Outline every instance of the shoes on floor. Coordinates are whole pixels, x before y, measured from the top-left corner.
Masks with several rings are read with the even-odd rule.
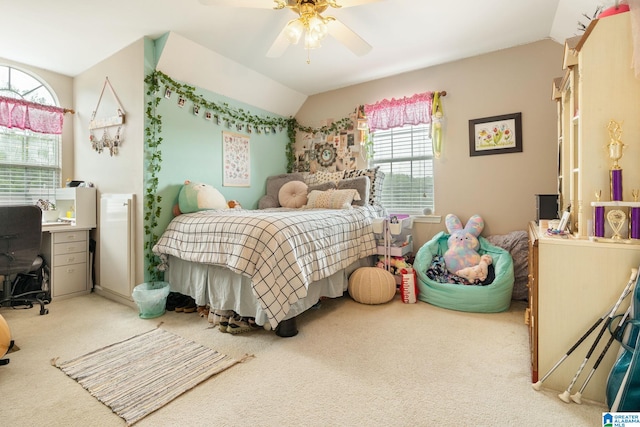
[[[242,317],[236,314],[236,315],[229,319],[228,324],[226,330],[227,333],[236,334],[244,333],[252,331],[261,328],[261,326],[257,325],[254,319],[249,317]]]
[[[213,326],[219,326],[219,330],[222,332],[227,332],[228,325],[229,319],[233,317],[235,313],[231,310],[214,310],[209,312],[208,319],[209,323],[212,323]]]
[[[196,311],[197,310],[197,306],[194,299],[192,297],[188,296],[183,296],[183,299],[176,305],[175,310],[177,312],[192,313]]]
[[[166,304],[166,310],[169,311],[174,311],[179,304],[183,302],[182,301],[185,296],[179,293],[175,292],[170,292],[167,297]]]

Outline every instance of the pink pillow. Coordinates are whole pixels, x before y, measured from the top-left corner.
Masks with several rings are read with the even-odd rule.
[[[290,181],[281,187],[278,194],[278,201],[282,207],[293,208],[299,208],[306,205],[307,201],[307,185],[301,181]]]

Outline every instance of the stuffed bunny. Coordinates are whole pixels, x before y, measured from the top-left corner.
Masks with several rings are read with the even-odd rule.
[[[478,238],[484,227],[484,220],[478,215],[473,215],[468,221],[464,229],[461,222],[456,215],[448,214],[445,220],[446,227],[450,234],[448,241],[448,248],[443,257],[448,271],[454,274],[458,271],[468,267],[472,267],[478,265],[480,261],[480,255],[477,251],[480,247]]]

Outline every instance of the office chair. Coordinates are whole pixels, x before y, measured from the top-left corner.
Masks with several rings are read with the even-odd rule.
[[[42,210],[35,206],[0,206],[0,275],[4,276],[0,306],[28,305],[30,309],[37,302],[40,306],[40,315],[48,314],[48,310],[44,306],[44,302],[41,298],[46,293],[41,290],[27,292],[12,296],[12,288],[11,275],[19,273],[26,273],[32,271],[40,250],[42,227]]]

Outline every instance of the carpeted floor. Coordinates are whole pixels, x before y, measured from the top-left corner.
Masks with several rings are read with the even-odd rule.
[[[598,403],[566,404],[557,398],[558,392],[544,389],[536,393],[531,387],[527,328],[523,322],[524,303],[514,303],[508,312],[493,314],[464,313],[441,309],[425,303],[403,304],[398,299],[380,306],[361,305],[347,297],[322,302],[320,308],[303,314],[298,321],[299,334],[292,338],[282,338],[263,330],[235,336],[210,329],[206,320],[193,313],[168,313],[157,319],[139,319],[136,310],[94,294],[51,303],[49,315],[39,316],[37,310],[1,309],[21,350],[8,355],[11,364],[0,367],[0,394],[2,424],[18,426],[124,426],[124,421],[50,363],[51,359],[67,360],[152,329],[162,322],[163,329],[237,359],[249,353],[255,357],[213,376],[138,422],[135,426],[174,426],[179,425],[258,426],[491,426],[496,424],[526,426],[558,425],[565,426],[602,426],[601,417],[606,408]]]

